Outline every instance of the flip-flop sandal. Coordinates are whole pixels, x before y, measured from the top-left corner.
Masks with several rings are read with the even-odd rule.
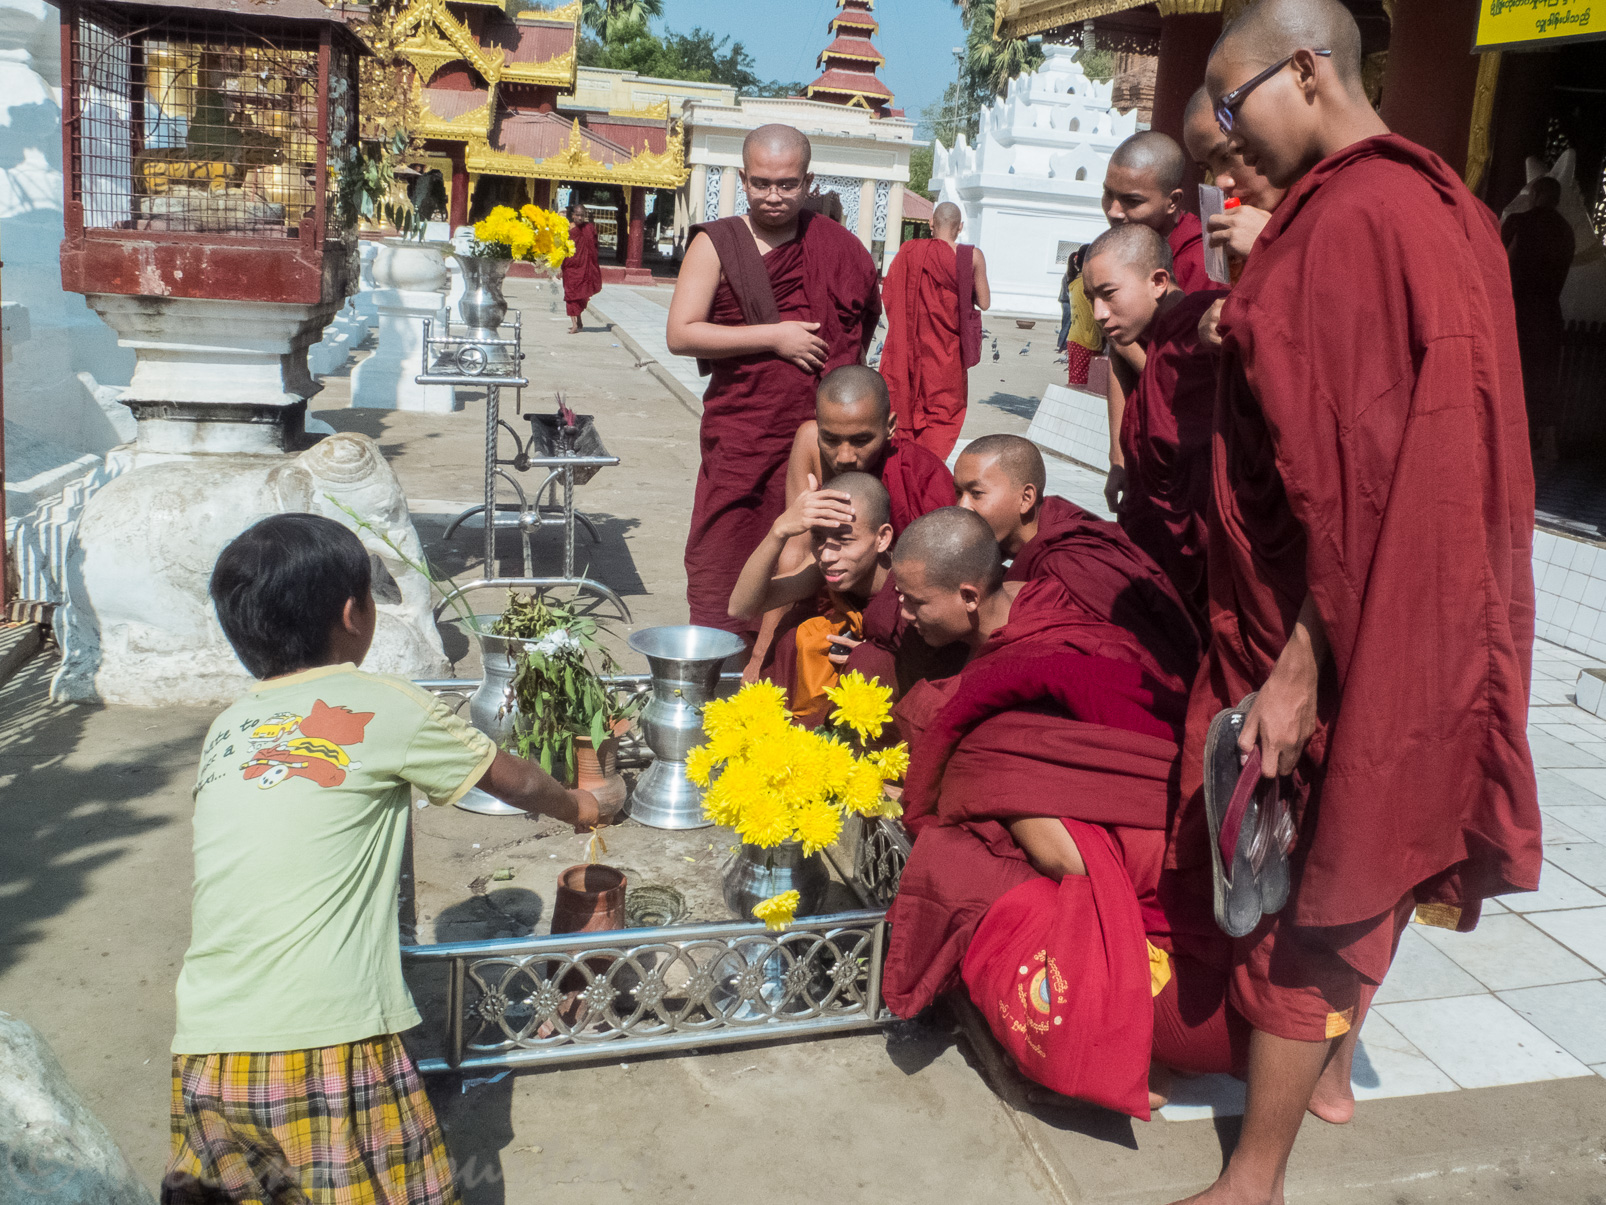
[[[1256,695],[1250,694],[1234,708],[1217,713],[1208,729],[1204,754],[1204,794],[1211,844],[1214,913],[1219,927],[1230,936],[1241,937],[1251,933],[1265,914],[1275,913],[1285,905],[1289,889],[1288,851],[1292,843],[1292,825],[1275,779],[1270,786],[1262,786],[1260,750],[1255,748],[1241,764],[1237,739]]]

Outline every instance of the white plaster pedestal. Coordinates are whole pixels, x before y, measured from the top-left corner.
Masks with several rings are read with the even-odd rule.
[[[417,561],[422,551],[400,485],[373,440],[361,435],[331,435],[301,452],[306,398],[318,390],[306,371],[306,350],[336,307],[90,295],[92,304],[139,355],[132,383],[123,399],[139,419],[137,438],[108,455],[107,470],[116,475],[86,502],[66,556],[67,605],[59,623],[64,656],[52,689],[55,698],[148,706],[222,704],[237,696],[251,681],[218,628],[206,591],[212,567],[223,546],[253,522],[275,513],[316,512],[358,529],[332,498],[345,503]],[[374,535],[357,530],[372,557],[379,625],[366,667],[413,677],[438,676],[448,668],[433,620],[429,584]]]
[[[450,275],[440,248],[429,244],[388,240],[381,242],[373,260],[372,274],[375,286],[372,296],[378,315],[378,333],[375,353],[354,368],[351,379],[352,406],[445,413],[461,409],[449,386],[419,386],[414,379],[422,371],[423,319],[440,319]]]

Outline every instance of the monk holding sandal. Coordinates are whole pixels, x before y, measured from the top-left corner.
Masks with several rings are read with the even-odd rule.
[[[1510,286],[1494,219],[1439,157],[1387,131],[1362,90],[1359,29],[1339,0],[1262,0],[1229,25],[1211,56],[1205,82],[1231,146],[1278,188],[1288,187],[1223,309],[1221,393],[1217,401],[1210,542],[1211,645],[1190,701],[1172,855],[1179,867],[1211,871],[1218,920],[1236,938],[1229,998],[1252,1026],[1243,1134],[1221,1178],[1194,1202],[1281,1203],[1288,1159],[1307,1108],[1332,1122],[1352,1116],[1349,1067],[1360,1025],[1409,917],[1471,930],[1486,897],[1537,887],[1541,827],[1526,722],[1534,617],[1531,553],[1533,494]],[[1295,840],[1272,843],[1258,872],[1241,864],[1254,822],[1230,841],[1233,796],[1243,758],[1267,778],[1254,804],[1276,811],[1275,789],[1290,808]],[[1286,904],[1255,923],[1264,901],[1286,891]]]
[[[673,353],[698,357],[702,371],[712,373],[700,429],[701,460],[685,555],[691,623],[737,631],[750,639],[758,624],[729,617],[726,607],[740,567],[784,508],[785,474],[794,434],[811,417],[819,378],[840,365],[860,363],[880,315],[875,263],[858,239],[838,224],[802,209],[811,179],[809,141],[793,127],[769,124],[749,133],[744,141],[742,181],[749,201],[749,213],[694,227],[667,318],[666,342]]]

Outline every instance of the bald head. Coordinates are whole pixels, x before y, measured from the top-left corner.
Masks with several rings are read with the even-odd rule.
[[[916,519],[900,536],[893,550],[894,573],[900,566],[919,565],[925,582],[944,590],[957,590],[964,586],[974,586],[982,596],[992,596],[1003,582],[1003,568],[999,547],[990,527],[979,515],[956,506],[940,508]]]
[[[962,225],[962,214],[958,206],[950,202],[941,202],[934,209],[930,224],[933,234],[945,238],[956,237]]]
[[[1149,130],[1137,133],[1121,143],[1111,155],[1110,167],[1126,169],[1131,172],[1152,177],[1154,185],[1164,194],[1182,188],[1185,169],[1185,159],[1181,148],[1171,137],[1158,131]]]
[[[1159,269],[1174,275],[1173,255],[1167,241],[1147,225],[1126,224],[1112,227],[1098,236],[1089,246],[1084,255],[1084,275],[1088,272],[1096,259],[1112,259],[1123,267],[1146,277]]]
[[[748,133],[743,144],[743,168],[752,172],[756,155],[772,159],[796,159],[800,172],[806,173],[809,169],[812,148],[808,138],[795,128],[784,124],[772,123],[757,128]]]
[[[1258,0],[1228,25],[1218,41],[1214,54],[1228,48],[1244,61],[1267,67],[1302,50],[1324,49],[1331,51],[1330,63],[1341,80],[1353,91],[1365,95],[1362,86],[1362,47],[1359,29],[1351,12],[1338,0]]]
[[[833,370],[823,378],[816,394],[816,417],[823,418],[823,408],[828,406],[856,410],[864,408],[872,418],[884,423],[891,412],[890,399],[884,378],[875,370],[863,365],[843,365]]]
[[[846,493],[852,498],[856,519],[855,524],[873,532],[891,523],[890,499],[886,488],[877,477],[861,472],[848,472],[835,475],[829,483],[829,488]]]
[[[1040,499],[1046,487],[1046,467],[1041,453],[1035,444],[1021,436],[1010,434],[990,434],[971,441],[963,450],[962,457],[975,457],[979,462],[994,461],[1010,483],[1017,487],[1032,485]]]

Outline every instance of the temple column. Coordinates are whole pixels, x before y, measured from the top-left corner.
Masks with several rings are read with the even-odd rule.
[[[1222,30],[1222,13],[1191,11],[1201,6],[1198,0],[1161,0],[1161,34],[1151,124],[1151,129],[1168,134],[1182,146],[1184,118],[1187,102],[1195,91],[1203,85],[1209,54]],[[1196,213],[1198,205],[1196,173],[1189,171],[1184,176],[1184,209]]]
[[[613,190],[613,206],[615,217],[615,239],[614,260],[616,264],[625,265],[628,246],[627,238],[629,217],[625,189],[616,186]]]
[[[861,180],[857,228],[855,232],[867,250],[871,247],[873,240],[875,181],[871,179]]]
[[[707,166],[702,164],[692,165],[686,200],[686,211],[687,221],[685,225],[677,224],[677,234],[682,233],[689,225],[700,224],[705,220],[704,208],[707,182]]]
[[[1455,0],[1412,0],[1394,7],[1380,113],[1391,130],[1441,155],[1457,174],[1465,171],[1472,105],[1481,57],[1465,51],[1472,43],[1479,6]]]
[[[631,186],[628,190],[628,208],[629,220],[626,268],[638,270],[642,267],[644,235],[645,201],[646,190],[639,186]]]
[[[878,265],[883,274],[889,269],[901,243],[903,218],[902,209],[905,191],[905,187],[902,183],[894,182],[890,188],[882,264]]]
[[[736,191],[741,186],[736,167],[724,167],[722,171],[721,185],[716,217],[723,218],[734,215]]]

